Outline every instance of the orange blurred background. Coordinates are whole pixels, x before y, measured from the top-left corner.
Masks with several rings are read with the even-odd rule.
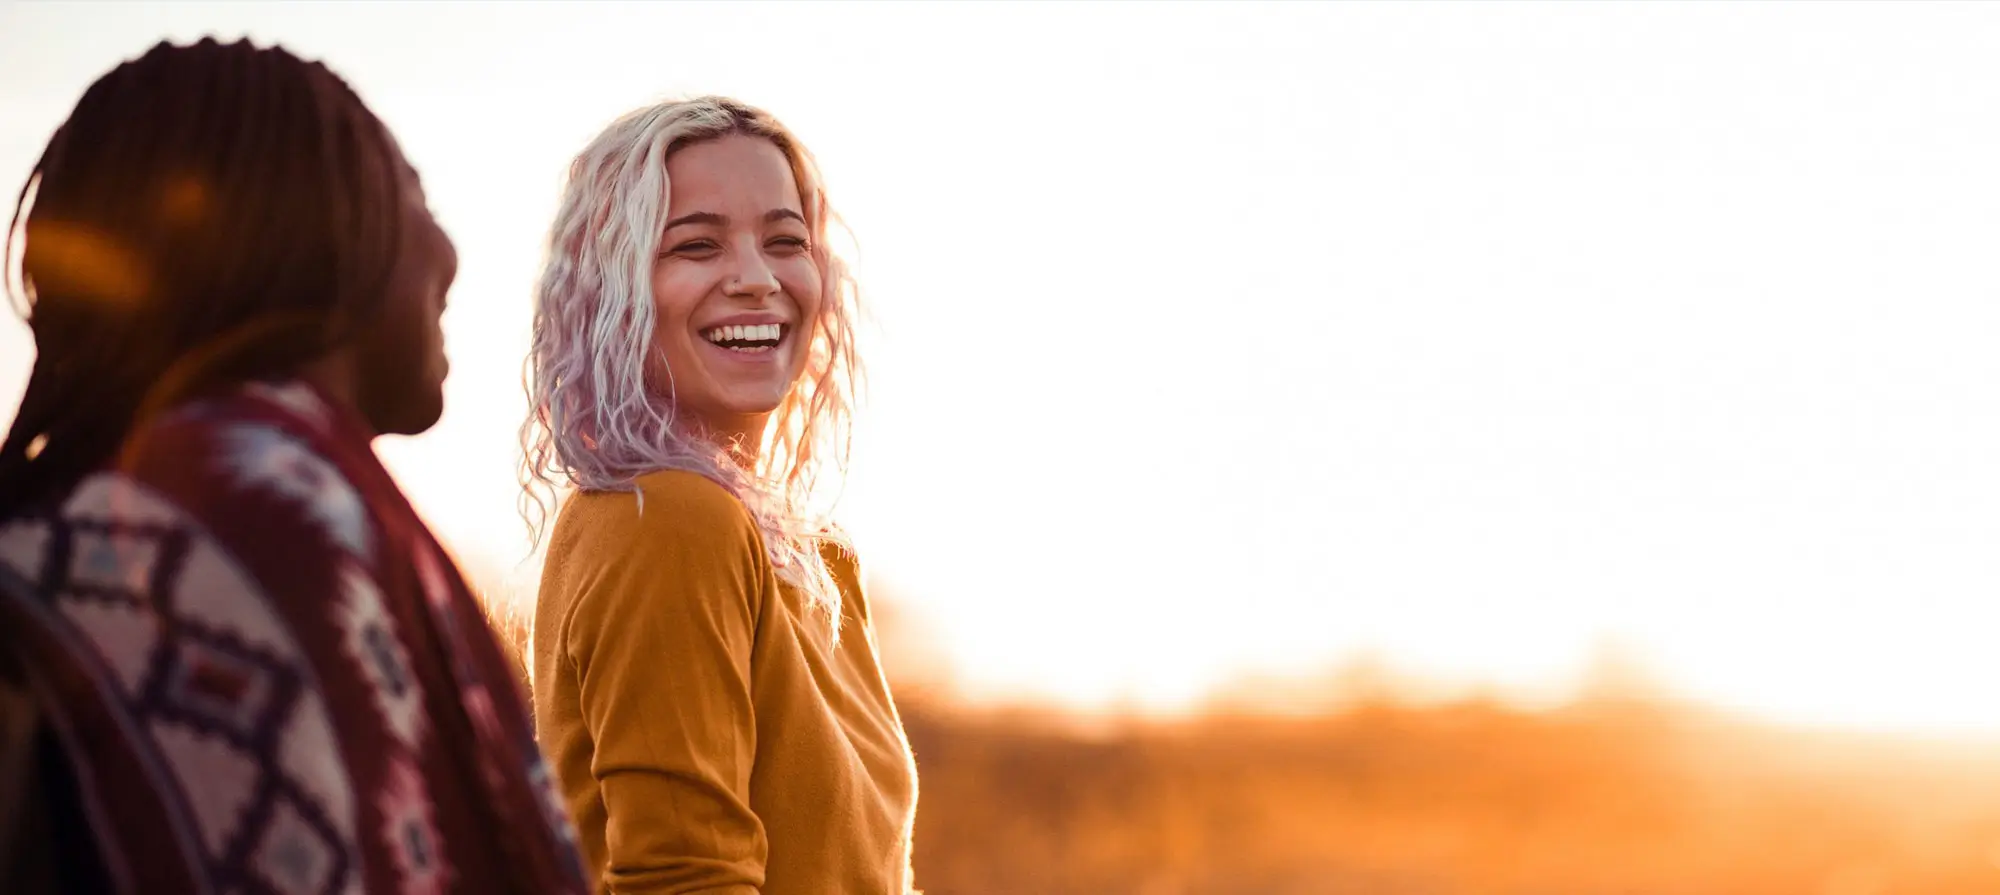
[[[1363,661],[1314,681],[1250,682],[1198,712],[1176,719],[1068,714],[1033,708],[966,708],[910,669],[923,669],[925,645],[892,614],[882,621],[884,647],[922,774],[916,862],[919,883],[932,893],[1198,895],[1359,893],[1404,895],[1962,895],[2000,891],[2000,751],[1989,743],[1792,728],[1673,701],[1609,656],[1572,701],[1528,710],[1492,698],[1408,699],[1381,666]]]
[[[1252,893],[1966,895],[2000,888],[2000,268],[2000,7],[1965,4],[264,4],[0,4],[0,173],[24,173],[90,79],[158,39],[247,35],[328,60],[398,133],[463,261],[445,324],[453,365],[445,420],[420,439],[385,439],[380,452],[512,634],[538,574],[513,491],[529,292],[566,160],[617,113],[671,94],[726,92],[772,109],[812,145],[859,243],[874,375],[841,514],[869,566],[885,654],[922,772],[917,871],[929,895]],[[9,419],[33,350],[24,326],[0,319],[0,423]]]

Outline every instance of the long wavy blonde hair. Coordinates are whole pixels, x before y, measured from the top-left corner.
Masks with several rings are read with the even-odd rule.
[[[854,407],[862,375],[855,342],[860,299],[847,267],[829,246],[830,210],[816,164],[802,144],[773,115],[729,98],[711,96],[663,103],[626,114],[598,135],[571,165],[535,294],[532,343],[525,376],[531,411],[522,429],[522,512],[538,545],[562,493],[572,489],[637,492],[636,477],[666,468],[690,471],[712,479],[742,501],[761,531],[775,571],[838,621],[841,598],[818,547],[834,535],[828,521],[848,459]],[[722,443],[688,419],[677,419],[671,371],[653,338],[656,319],[651,273],[663,239],[671,190],[665,161],[681,147],[730,135],[767,138],[785,154],[797,183],[823,285],[818,319],[811,323],[805,369],[776,409],[752,462],[740,446]]]

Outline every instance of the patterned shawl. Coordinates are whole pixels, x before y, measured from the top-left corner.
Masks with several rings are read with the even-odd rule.
[[[301,384],[251,385],[233,395],[191,404],[144,428],[116,468],[85,479],[55,511],[0,522],[0,638],[19,655],[73,772],[77,798],[107,878],[122,892],[247,893],[588,893],[569,824],[536,745],[515,677],[462,578],[372,453],[361,421]]]

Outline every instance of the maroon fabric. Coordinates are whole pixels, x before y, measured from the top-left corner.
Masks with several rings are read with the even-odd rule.
[[[588,893],[571,832],[532,734],[519,685],[466,584],[374,455],[361,422],[300,384],[260,386],[178,410],[144,432],[119,468],[84,481],[59,513],[0,527],[0,559],[31,584],[32,598],[15,614],[38,617],[38,679],[55,705],[83,788],[105,802],[92,818],[105,859],[145,892],[170,883],[175,891]],[[131,799],[103,790],[142,788],[150,798]]]

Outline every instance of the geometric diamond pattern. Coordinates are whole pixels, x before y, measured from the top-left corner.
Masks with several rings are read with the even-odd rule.
[[[143,593],[147,586],[146,578],[154,569],[161,544],[157,533],[141,531],[78,529],[73,536],[68,582],[71,587],[122,591],[128,593]]]
[[[71,561],[54,585],[57,608],[118,678],[129,715],[144,728],[189,810],[211,874],[226,879],[247,848],[258,879],[244,881],[249,890],[319,895],[331,891],[360,891],[361,873],[346,856],[356,854],[352,786],[324,699],[310,681],[310,664],[261,589],[174,506],[122,474],[102,472],[85,481],[65,507],[50,544],[67,539]],[[238,842],[253,831],[258,841]]]
[[[343,562],[339,573],[339,599],[332,611],[342,634],[342,646],[370,685],[372,701],[391,733],[407,747],[418,750],[424,731],[423,693],[377,584],[351,560]]]
[[[157,789],[163,814],[105,788],[105,848],[125,851],[142,887],[178,865],[217,895],[443,892],[455,883],[481,891],[506,888],[503,877],[535,891],[588,892],[547,766],[531,762],[532,805],[518,778],[524,757],[538,755],[512,689],[488,690],[506,673],[452,566],[365,451],[365,436],[307,386],[249,385],[237,397],[195,401],[167,413],[130,468],[160,485],[158,492],[121,473],[94,474],[72,488],[59,513],[0,523],[0,560],[30,584],[30,617],[56,653],[65,689],[114,742],[79,755],[90,778]],[[451,798],[495,801],[463,843],[439,829],[438,801],[449,790]],[[471,736],[430,719],[425,690],[450,690],[449,716],[471,721]],[[496,848],[490,865],[456,867],[460,847],[483,841]],[[388,563],[377,522],[414,536]],[[444,662],[450,673],[435,680],[411,658]],[[477,777],[427,774],[471,760]],[[557,845],[555,863],[527,850]],[[163,497],[191,495],[185,508]]]
[[[326,746],[338,740],[325,714],[301,713],[280,735],[277,745],[277,759],[282,775],[293,783],[299,796],[319,806],[328,822],[337,830],[357,830],[355,793],[348,783],[340,753]]]
[[[152,649],[162,636],[158,615],[130,598],[120,600],[100,599],[94,600],[68,599],[58,602],[58,610],[92,642],[97,644],[121,691],[120,695],[129,700],[140,698],[142,684],[149,670]]]
[[[64,504],[64,514],[72,518],[89,517],[115,519],[122,526],[141,528],[167,528],[183,522],[183,515],[176,506],[161,500],[127,477],[114,474],[99,474],[81,482]]]
[[[400,890],[403,895],[444,892],[447,876],[442,844],[432,816],[432,804],[419,771],[408,759],[398,757],[390,761],[385,785],[377,796],[377,806],[384,825],[381,834],[397,864],[402,883]]]
[[[206,629],[220,636],[225,635],[246,648],[282,654],[290,640],[289,634],[277,615],[263,606],[244,608],[242,594],[255,586],[248,575],[234,560],[204,538],[191,539],[181,563],[177,583],[172,592],[171,602],[179,614],[202,619]]]
[[[295,677],[297,672],[265,654],[234,651],[193,636],[183,636],[173,645],[164,675],[162,695],[167,706],[187,712],[230,733],[239,742],[250,740],[278,697],[284,678]]]
[[[329,841],[321,831],[305,821],[289,804],[280,802],[265,825],[262,839],[255,847],[250,864],[273,891],[287,895],[318,895],[327,891],[335,873],[339,871],[340,853],[337,845]]]
[[[230,744],[219,734],[203,731],[197,727],[164,720],[154,720],[149,733],[182,786],[184,797],[195,817],[203,843],[210,855],[221,855],[238,832],[254,803],[260,775],[253,755]]]

